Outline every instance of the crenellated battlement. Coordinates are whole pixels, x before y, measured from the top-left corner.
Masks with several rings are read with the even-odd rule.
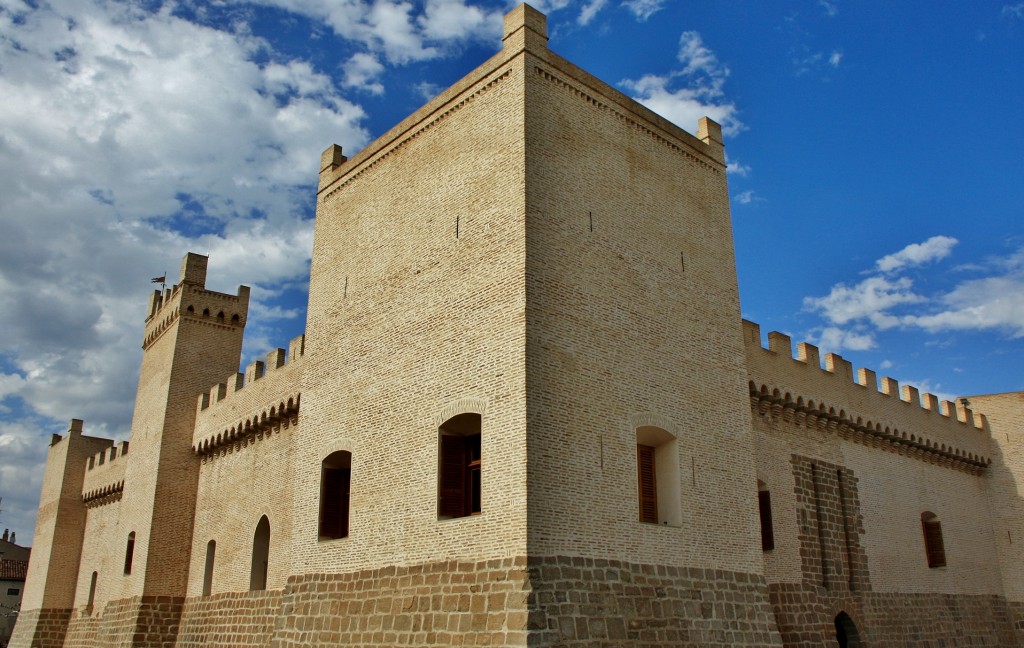
[[[88,505],[106,503],[112,500],[111,495],[118,495],[123,491],[129,445],[129,441],[123,441],[119,444],[111,441],[111,445],[89,457],[86,463],[82,492],[83,501]]]
[[[286,428],[297,422],[300,397],[300,388],[305,348],[305,335],[294,338],[287,349],[278,348],[267,354],[265,361],[253,361],[241,372],[235,374],[198,396],[195,432],[193,438],[193,449],[200,454],[208,454],[220,446],[277,428]]]
[[[972,470],[984,468],[991,462],[986,418],[962,404],[939,400],[933,393],[920,394],[917,388],[907,385],[901,387],[896,379],[884,376],[879,382],[876,372],[862,368],[854,372],[853,364],[836,354],[829,353],[824,356],[824,367],[818,347],[805,343],[798,343],[794,357],[791,337],[778,332],[769,332],[767,348],[763,346],[759,324],[743,320],[743,326],[752,407],[763,415],[777,415],[806,425],[835,430],[870,444],[886,443],[890,448],[908,452],[922,458],[949,463]]]
[[[244,328],[246,322],[250,288],[244,285],[239,286],[237,296],[205,289],[207,257],[190,253],[183,259],[180,283],[151,294],[147,315],[142,348],[147,349],[170,327],[181,318],[200,325],[228,328]]]

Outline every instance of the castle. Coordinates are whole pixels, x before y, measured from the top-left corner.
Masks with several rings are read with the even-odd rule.
[[[359,646],[1024,646],[1024,443],[1024,393],[1001,394],[945,403],[816,348],[790,339],[741,321],[721,128],[706,118],[692,136],[547,49],[546,17],[524,4],[507,15],[501,51],[349,160],[333,145],[321,159],[306,334],[237,372],[250,291],[225,294],[206,289],[206,257],[186,255],[178,284],[152,295],[145,324],[142,364],[129,443],[90,437],[79,419],[50,445],[23,605],[11,644],[15,648],[110,646],[244,647]]]

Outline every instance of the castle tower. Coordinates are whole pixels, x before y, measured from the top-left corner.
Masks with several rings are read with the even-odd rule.
[[[73,427],[67,438],[52,446],[35,543],[42,543],[37,568],[30,568],[25,609],[43,619],[50,610],[66,610],[68,645],[97,641],[106,645],[160,646],[174,634],[186,588],[199,463],[191,448],[197,395],[237,371],[250,289],[242,285],[235,296],[205,289],[207,257],[190,253],[182,260],[180,283],[151,295],[145,324],[142,360],[129,443],[114,449],[110,440],[90,440]],[[11,645],[31,647],[44,637],[38,632],[23,632],[20,622]],[[51,521],[47,501],[59,499],[61,503]],[[55,635],[43,645],[61,645],[65,639]]]
[[[506,16],[503,51],[349,160],[334,146],[323,155],[311,276],[303,414],[308,441],[298,465],[310,466],[295,500],[296,569],[312,563],[329,572],[461,560],[482,579],[518,580],[533,595],[506,605],[501,642],[558,642],[558,632],[591,613],[606,637],[637,621],[645,603],[629,599],[624,583],[655,571],[658,588],[675,591],[696,589],[714,607],[734,595],[752,602],[742,611],[752,645],[777,643],[760,553],[753,446],[745,370],[721,127],[705,118],[692,136],[547,49],[546,17],[526,5]],[[351,533],[341,553],[316,536],[317,520],[297,504],[314,497],[320,463],[341,443],[351,450]],[[731,619],[686,618],[674,620],[711,642]],[[571,601],[605,600],[600,615],[553,602],[568,592]],[[598,581],[558,575],[611,564]],[[667,628],[650,640],[671,643],[675,629]],[[494,577],[495,564],[509,573]]]
[[[241,285],[235,295],[206,290],[207,257],[189,253],[183,259],[179,284],[162,292],[154,291],[150,301],[143,342],[144,351],[133,416],[130,459],[125,472],[125,491],[121,504],[118,525],[121,537],[115,546],[123,546],[130,533],[134,533],[134,564],[120,591],[111,591],[109,600],[133,597],[183,597],[185,593],[199,463],[192,451],[196,396],[229,375],[237,373],[248,306],[249,288]]]
[[[10,646],[51,648],[62,646],[74,603],[75,591],[75,576],[78,572],[87,510],[82,500],[82,489],[86,463],[89,457],[109,447],[112,441],[83,435],[83,420],[73,419],[65,436],[54,435],[48,452],[32,549],[21,609]]]

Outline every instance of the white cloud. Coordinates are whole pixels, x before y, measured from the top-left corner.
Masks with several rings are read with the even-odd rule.
[[[372,53],[361,52],[354,55],[342,65],[344,76],[343,84],[347,87],[357,88],[371,93],[379,95],[384,93],[384,86],[379,80],[380,75],[384,72],[385,68]]]
[[[756,200],[753,190],[746,190],[734,196],[734,199],[737,203],[745,205],[750,204]]]
[[[805,297],[804,304],[808,310],[820,312],[826,319],[834,324],[843,324],[860,320],[867,320],[882,330],[899,324],[899,320],[887,312],[897,305],[921,303],[927,299],[913,292],[913,282],[909,278],[903,277],[892,280],[879,276],[871,277],[851,286],[841,283],[834,286],[826,297]]]
[[[919,266],[932,261],[940,260],[947,257],[958,242],[955,238],[940,235],[932,237],[921,243],[910,244],[894,254],[887,255],[876,262],[877,269],[886,273],[908,267]]]
[[[622,4],[640,21],[645,21],[657,12],[663,8],[664,0],[624,0]]]
[[[589,24],[599,11],[607,4],[607,0],[590,0],[582,8],[578,17],[577,22],[582,25],[586,25]]]
[[[28,411],[60,421],[83,417],[92,435],[115,436],[127,434],[140,356],[139,346],[150,277],[169,271],[171,282],[185,250],[212,253],[210,275],[213,288],[233,292],[239,283],[254,283],[254,299],[260,299],[261,288],[307,276],[312,233],[312,192],[320,150],[333,140],[354,151],[367,142],[362,109],[342,96],[331,79],[305,61],[284,58],[247,32],[229,33],[187,22],[164,11],[153,14],[127,3],[54,1],[37,7],[22,6],[16,19],[0,9],[0,188],[0,217],[6,228],[0,243],[0,350],[7,363],[0,391],[21,399]]]
[[[941,298],[942,309],[937,312],[923,315],[909,315],[903,318],[902,323],[923,328],[930,331],[1005,329],[1014,337],[1024,337],[1024,272],[1011,275],[991,277],[963,282]]]
[[[0,423],[0,465],[0,490],[3,500],[3,527],[16,530],[19,545],[30,545],[32,540],[47,450],[48,432],[30,421],[21,420],[13,421],[5,420]]]
[[[825,297],[804,297],[805,310],[820,313],[832,326],[857,325],[859,334],[870,335],[870,329],[917,328],[931,332],[975,330],[1001,330],[1016,338],[1024,337],[1024,247],[1004,257],[992,259],[983,264],[964,264],[956,272],[984,273],[983,277],[960,280],[947,289],[925,295],[916,293],[913,280],[908,276],[893,277],[892,273],[906,271],[948,257],[958,241],[952,237],[935,236],[921,243],[908,245],[899,251],[881,258],[875,264],[875,274],[853,285],[838,282]]]
[[[423,14],[417,22],[426,38],[441,41],[456,41],[468,38],[491,39],[497,42],[503,31],[503,15],[498,11],[486,11],[479,6],[469,5],[462,0],[428,0]]]
[[[406,1],[384,0],[367,1],[363,0],[233,0],[239,3],[278,7],[323,22],[342,38],[362,44],[372,52],[381,52],[390,63],[400,64],[437,58],[444,55],[445,47],[469,40],[495,41],[500,36],[503,15],[500,9],[486,10],[478,6],[467,4],[462,0],[428,0],[421,13],[416,14],[418,5]]]
[[[833,67],[838,67],[843,57],[843,53],[838,50],[834,50],[830,55],[828,59],[828,63]]]
[[[837,353],[844,350],[860,351],[873,349],[877,346],[873,335],[868,332],[860,332],[853,330],[845,330],[838,327],[824,327],[817,337],[816,345],[828,351]]]
[[[675,124],[692,131],[700,117],[707,116],[722,125],[724,134],[735,135],[744,128],[735,104],[724,99],[723,85],[729,74],[728,68],[720,63],[714,53],[705,45],[697,32],[688,31],[681,34],[679,51],[677,57],[682,67],[665,75],[649,74],[635,80],[624,80],[620,83],[634,94],[636,100]]]
[[[736,160],[729,159],[728,154],[727,155],[727,162],[726,171],[730,174],[741,177],[746,177],[751,170],[751,167],[743,164]]]

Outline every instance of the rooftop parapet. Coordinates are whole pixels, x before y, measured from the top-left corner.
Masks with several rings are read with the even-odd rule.
[[[244,327],[246,322],[250,288],[241,284],[236,295],[207,290],[205,286],[208,257],[189,252],[183,259],[179,283],[163,290],[155,290],[150,298],[144,335],[143,348],[147,348],[180,317],[205,325],[227,327]]]
[[[259,422],[269,418],[275,420],[283,416],[288,417],[297,412],[303,363],[305,335],[294,338],[287,349],[279,348],[267,353],[265,361],[258,360],[249,364],[244,371],[234,374],[200,395],[197,400],[197,415],[193,443],[197,450],[209,446],[211,439],[216,440],[218,433],[223,438],[233,428],[244,429],[247,421],[251,429],[254,421]]]
[[[762,347],[761,330],[757,324],[743,320],[743,330],[752,398],[767,404],[829,419],[836,424],[844,422],[914,448],[987,466],[990,449],[985,418],[964,405],[938,399],[933,393],[920,394],[917,388],[907,385],[901,387],[896,379],[884,376],[879,382],[874,371],[862,368],[855,372],[851,363],[837,354],[825,354],[823,369],[818,348],[806,343],[797,344],[795,358],[790,337],[777,331],[768,333],[768,348]]]
[[[538,64],[529,66],[528,74],[536,74],[595,106],[612,111],[629,124],[693,162],[717,174],[725,174],[725,160],[720,126],[705,116],[698,125],[698,135],[694,135],[642,105],[630,97],[558,55],[548,48],[547,16],[529,5],[521,4],[505,15],[501,50],[468,74],[432,99],[418,110],[359,151],[347,158],[339,145],[331,145],[322,153],[317,196],[323,202],[389,155],[509,76],[511,62],[525,53],[532,55]]]

